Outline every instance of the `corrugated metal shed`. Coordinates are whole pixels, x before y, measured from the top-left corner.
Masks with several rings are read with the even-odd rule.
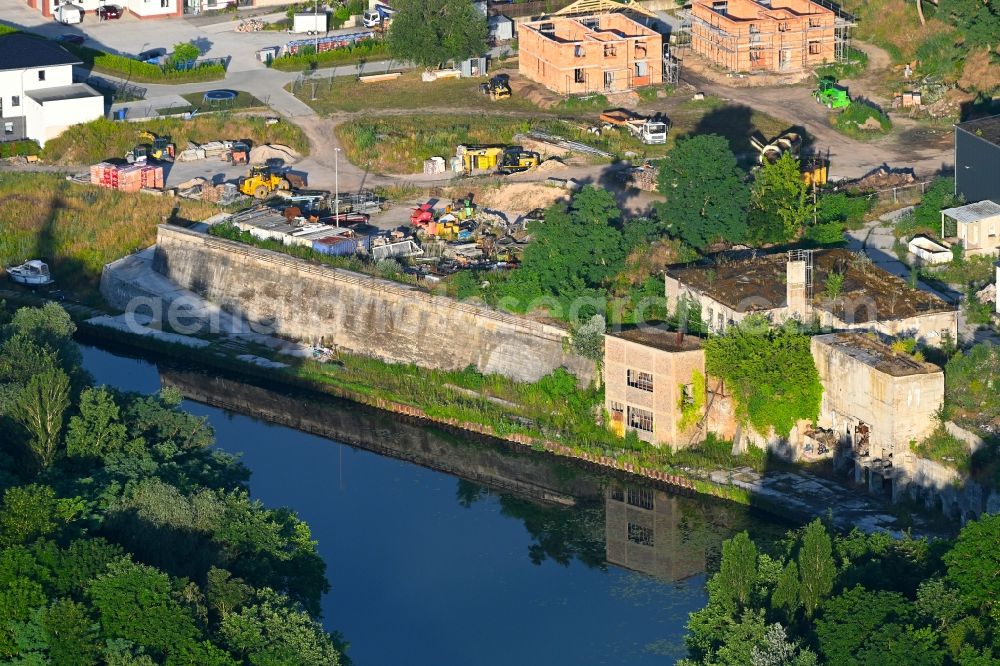
[[[986,200],[974,203],[942,210],[942,214],[960,223],[973,223],[983,219],[996,216],[1000,216],[1000,205],[991,200]]]

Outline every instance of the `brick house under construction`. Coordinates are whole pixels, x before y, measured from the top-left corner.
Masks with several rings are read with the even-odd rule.
[[[691,49],[714,63],[734,72],[796,72],[837,60],[842,53],[849,23],[841,13],[812,0],[694,0],[691,6]]]
[[[662,38],[659,33],[618,12],[575,17],[557,16],[518,25],[519,73],[560,94],[627,91],[638,87],[662,84]]]

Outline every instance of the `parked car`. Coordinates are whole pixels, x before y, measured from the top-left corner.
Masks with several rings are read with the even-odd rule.
[[[122,15],[123,11],[121,7],[117,5],[105,5],[97,8],[96,14],[99,19],[104,20],[120,19]]]
[[[81,45],[85,42],[85,38],[83,35],[75,34],[63,34],[58,37],[58,41],[69,44]]]
[[[140,53],[136,57],[136,59],[143,62],[160,65],[165,60],[167,53],[165,48],[148,49]]]

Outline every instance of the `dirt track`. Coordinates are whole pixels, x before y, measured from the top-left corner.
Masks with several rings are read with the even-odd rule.
[[[814,149],[825,154],[829,150],[832,178],[852,178],[861,176],[882,164],[895,168],[911,167],[922,178],[953,167],[952,133],[948,130],[928,128],[908,118],[892,114],[894,128],[890,135],[869,141],[856,140],[842,134],[831,126],[826,108],[816,103],[813,97],[811,84],[774,87],[734,87],[711,81],[701,76],[685,73],[681,78],[692,90],[712,95],[734,104],[749,106],[776,117],[786,119],[793,125],[803,126],[812,137]],[[869,68],[860,79],[844,81],[853,96],[870,96],[869,90],[890,62],[889,55],[877,47],[856,43],[869,57]],[[888,101],[874,97],[874,101],[884,104]]]

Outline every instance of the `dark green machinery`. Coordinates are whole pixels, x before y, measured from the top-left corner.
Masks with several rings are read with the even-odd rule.
[[[843,109],[850,106],[851,101],[847,90],[839,86],[835,78],[830,76],[825,76],[820,79],[818,86],[815,92],[815,97],[818,103],[824,104],[828,109]]]

